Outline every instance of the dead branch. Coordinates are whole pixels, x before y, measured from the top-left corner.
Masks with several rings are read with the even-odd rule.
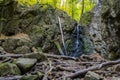
[[[18,80],[23,76],[14,76],[12,77],[0,77],[0,80]]]
[[[10,62],[14,61],[9,57],[8,57],[2,61],[0,61],[0,63]]]
[[[65,71],[72,72],[76,72],[76,70],[75,69],[71,69],[64,67],[60,66],[56,66],[56,69]]]
[[[64,76],[67,78],[74,78],[84,74],[88,72],[89,71],[99,70],[100,69],[104,67],[114,65],[120,63],[120,58],[119,60],[106,62],[100,64],[95,66],[90,67],[86,69],[80,70],[70,75]]]
[[[47,78],[49,73],[51,73],[51,71],[52,71],[54,67],[52,66],[52,62],[50,60],[49,65],[45,71],[45,74],[42,80],[49,80]]]
[[[91,65],[103,63],[101,62],[75,62],[81,65],[91,64]]]
[[[21,54],[9,54],[11,53],[8,54],[0,55],[0,58],[12,57],[13,58],[23,57],[25,55]]]
[[[59,59],[72,60],[77,60],[77,58],[68,56],[65,56],[57,55],[45,54],[48,58],[54,58]]]
[[[40,54],[38,53],[33,53],[21,54],[14,54],[6,53],[8,54],[0,55],[0,58],[6,57],[4,58],[8,57],[17,58],[22,57],[26,57],[24,56],[29,55]],[[51,58],[61,59],[70,60],[68,59],[72,60],[77,60],[77,58],[68,56],[55,55],[54,55],[43,53],[43,55],[48,56],[46,57]]]

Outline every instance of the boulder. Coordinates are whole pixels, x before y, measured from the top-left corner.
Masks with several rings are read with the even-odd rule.
[[[31,52],[32,42],[30,40],[23,38],[18,38],[6,37],[8,38],[4,38],[0,39],[1,43],[0,44],[4,49],[5,51],[10,53],[14,53],[19,54],[17,53],[21,54],[30,53]],[[19,36],[18,35],[18,37],[19,37]]]
[[[20,58],[16,60],[16,65],[20,68],[23,73],[27,72],[28,71],[36,64],[37,60],[38,59],[34,59],[24,58]]]
[[[15,75],[20,75],[21,73],[20,69],[14,64],[10,63],[0,63],[0,76]]]
[[[89,71],[90,72],[87,72],[84,78],[84,80],[100,80],[100,76],[97,74],[93,72]]]

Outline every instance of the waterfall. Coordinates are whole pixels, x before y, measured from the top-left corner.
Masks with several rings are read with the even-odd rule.
[[[65,55],[73,57],[78,57],[84,53],[84,44],[82,30],[81,26],[76,23],[75,25],[75,29],[74,30],[71,34],[71,38],[69,38],[70,42],[69,45],[67,42],[66,44],[65,43],[63,31],[60,18],[58,15],[58,19],[59,27],[61,35],[61,39],[63,47],[63,51],[61,47],[60,49],[60,45],[58,45],[58,42],[57,44],[58,46],[57,46],[59,50],[59,53],[60,51],[61,55]],[[67,48],[66,45],[67,44]]]
[[[75,35],[77,35],[76,40],[76,49],[78,49],[79,41],[79,26],[77,24],[76,32],[77,30],[77,34]]]
[[[74,52],[78,53],[79,51],[78,47],[79,49],[79,26],[77,24],[76,31],[76,36],[75,49],[76,51]],[[74,55],[75,57],[75,54]]]
[[[63,31],[62,29],[60,17],[58,15],[58,21],[61,34],[62,43],[65,51],[66,52],[62,55],[67,55],[67,52],[65,44]]]
[[[76,57],[78,57],[84,53],[84,44],[82,30],[81,26],[77,25],[79,24],[75,24],[75,28],[73,32],[72,31],[71,42],[69,45],[69,51],[68,49],[69,53],[69,56]]]

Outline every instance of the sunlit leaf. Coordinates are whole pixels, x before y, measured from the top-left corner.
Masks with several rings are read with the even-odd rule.
[[[97,2],[99,0],[84,0],[84,5],[82,2],[83,0],[18,0],[19,3],[23,5],[25,5],[25,4],[30,6],[34,4],[49,4],[55,8],[58,8],[67,12],[68,14],[69,15],[76,20],[80,21],[79,20],[82,12],[83,11],[83,13],[87,12],[92,9]],[[83,9],[82,10],[83,6],[83,4],[84,6],[84,12]]]

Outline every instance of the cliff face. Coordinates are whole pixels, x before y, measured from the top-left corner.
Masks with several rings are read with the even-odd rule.
[[[102,21],[101,27],[103,27],[102,31],[102,35],[103,39],[105,42],[107,46],[108,50],[108,51],[110,54],[109,58],[110,57],[112,58],[111,54],[112,55],[115,55],[115,58],[120,57],[120,0],[114,0],[108,1],[110,0],[105,0],[104,2],[103,0],[103,5],[101,13]]]
[[[10,38],[13,36],[21,33],[26,35],[26,33],[29,37],[32,43],[32,47],[33,46],[40,49],[38,50],[41,50],[45,52],[58,52],[58,49],[55,47],[57,46],[61,46],[62,49],[61,33],[59,28],[58,15],[60,18],[61,22],[60,22],[63,29],[65,41],[68,39],[71,33],[74,29],[74,24],[77,22],[71,18],[71,17],[67,15],[67,13],[61,10],[57,9],[55,9],[49,5],[47,5],[37,4],[29,7],[24,5],[18,5],[16,1],[14,0],[1,0],[0,3],[0,13],[1,17],[0,24],[0,32],[4,35]],[[2,42],[3,42],[6,44],[5,48],[7,48],[6,46],[10,47],[7,45],[8,40],[2,38]],[[22,47],[20,46],[16,46],[12,49],[19,51],[19,53],[22,49],[22,48],[18,50],[17,47]],[[13,39],[11,40],[14,42],[11,44],[12,43],[8,44],[12,46],[13,43],[15,46],[16,44]],[[0,46],[4,47],[5,46],[1,42]],[[59,44],[57,45],[55,44],[56,41]],[[26,45],[27,46],[31,48],[30,46]],[[16,52],[14,51],[12,50],[12,52]],[[8,51],[8,49],[6,49],[7,51]],[[1,37],[0,39],[1,41]],[[9,48],[9,52],[10,50]]]
[[[92,13],[94,13],[94,17],[93,17],[91,22],[85,29],[87,37],[89,38],[93,47],[94,52],[97,52],[107,56],[112,59],[115,58],[119,58],[120,56],[120,1],[118,0],[110,0],[112,1],[107,0],[103,0],[101,4],[100,2],[94,9]]]

